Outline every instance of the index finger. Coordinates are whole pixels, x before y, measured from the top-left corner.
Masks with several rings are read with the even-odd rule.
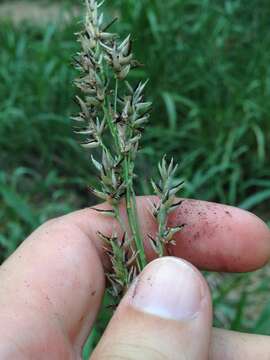
[[[231,206],[203,201],[188,199],[183,199],[182,203],[174,212],[169,215],[168,226],[173,227],[180,225],[185,224],[184,228],[174,236],[176,244],[169,249],[171,255],[183,258],[194,264],[197,267],[204,270],[235,272],[243,272],[255,270],[266,264],[270,258],[270,231],[267,225],[259,218],[255,215],[247,211]],[[137,205],[141,230],[148,259],[152,260],[155,256],[148,239],[148,235],[154,238],[157,230],[156,219],[151,215],[149,201],[156,201],[155,197],[144,197],[137,197]],[[116,222],[101,214],[96,214],[94,223],[87,222],[85,218],[89,217],[92,209],[81,212],[74,213],[72,216],[75,222],[79,225],[87,232],[91,232],[93,239],[98,230],[102,229],[103,233],[110,235],[112,231],[112,228],[120,230]],[[109,207],[104,203],[99,207],[105,209]],[[96,244],[100,244],[99,239]]]

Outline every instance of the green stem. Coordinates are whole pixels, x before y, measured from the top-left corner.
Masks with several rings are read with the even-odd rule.
[[[130,173],[130,168],[129,155],[126,155],[124,162],[124,176],[127,188],[126,191],[126,205],[129,224],[133,238],[135,243],[136,249],[138,252],[139,259],[138,263],[140,271],[145,267],[147,263],[142,239],[138,222],[138,217],[136,203],[136,198],[135,193],[133,187],[133,173],[134,172]]]
[[[118,91],[118,87],[119,81],[120,80],[116,79],[115,84],[115,92],[114,107],[114,112],[116,115],[117,111],[117,103]]]
[[[119,144],[117,130],[114,123],[113,122],[111,116],[108,111],[107,108],[106,104],[104,105],[103,106],[103,111],[107,121],[108,127],[109,125],[110,132],[114,140],[116,148],[119,149]]]
[[[119,141],[118,133],[117,128],[114,122],[110,113],[107,109],[108,108],[110,109],[110,100],[109,98],[107,99],[108,107],[106,103],[106,101],[104,106],[103,104],[103,111],[105,115],[111,134],[113,137],[116,148],[118,153],[120,154],[121,149]],[[114,103],[114,107],[113,112],[115,116],[117,112],[117,105],[118,89],[119,81],[117,78],[115,81],[115,86]]]
[[[165,252],[164,249],[164,244],[162,241],[163,235],[166,228],[167,216],[167,215],[166,211],[163,205],[161,203],[160,211],[159,209],[158,222],[159,225],[158,230],[158,253],[159,257],[163,257]],[[162,202],[162,200],[160,201]]]

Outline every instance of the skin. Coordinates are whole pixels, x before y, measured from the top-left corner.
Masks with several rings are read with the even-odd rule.
[[[91,209],[85,209],[47,222],[30,235],[17,250],[0,268],[0,339],[0,359],[80,359],[82,347],[96,318],[104,291],[105,283],[104,269],[108,266],[103,250],[103,246],[96,234],[98,230],[107,235],[120,229],[115,221]],[[188,267],[192,268],[205,294],[204,302],[196,318],[185,322],[178,322],[143,313],[131,306],[132,288],[121,303],[91,359],[139,359],[138,354],[145,354],[145,359],[197,359],[226,360],[243,359],[247,360],[257,358],[265,360],[270,358],[270,341],[268,337],[256,335],[242,334],[211,328],[212,317],[209,291],[203,278],[193,266],[187,263]],[[223,205],[192,200],[184,200],[183,204],[170,217],[170,225],[187,224],[182,232],[176,236],[176,246],[171,249],[171,255],[187,260],[200,269],[239,272],[251,271],[260,268],[268,262],[270,257],[270,232],[267,226],[256,216],[239,209]],[[156,226],[148,210],[148,198],[142,197],[137,199],[141,229],[146,240],[148,234],[154,234]],[[154,256],[146,241],[145,246],[148,258],[152,260]],[[191,338],[197,339],[193,344],[189,345]],[[107,208],[106,204],[99,208]],[[141,336],[142,332],[149,336]],[[179,274],[175,273],[176,281]]]

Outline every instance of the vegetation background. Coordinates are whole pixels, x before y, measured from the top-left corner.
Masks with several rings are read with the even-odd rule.
[[[137,172],[146,175],[138,180],[138,192],[150,193],[147,181],[156,171],[156,164],[164,152],[174,156],[181,164],[181,176],[187,181],[183,195],[238,206],[253,211],[270,224],[270,51],[270,8],[268,0],[135,0],[107,0],[107,16],[118,16],[121,20],[115,26],[121,34],[133,33],[134,50],[145,67],[134,73],[134,80],[145,77],[150,79],[147,96],[153,100],[154,106],[151,123],[144,137]],[[4,260],[32,230],[47,219],[94,203],[86,189],[90,182],[96,181],[90,167],[90,162],[72,134],[69,116],[77,110],[73,101],[75,90],[72,81],[76,75],[70,62],[78,47],[74,34],[80,27],[80,20],[83,13],[82,1],[0,1],[0,257],[0,261]],[[222,274],[206,274],[213,291],[216,325],[238,330],[270,334],[270,271],[267,267],[253,274],[226,275]],[[95,344],[108,318],[105,307],[85,350],[86,355]]]

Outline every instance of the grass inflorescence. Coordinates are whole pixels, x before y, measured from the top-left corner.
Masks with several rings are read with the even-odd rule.
[[[100,234],[100,238],[109,245],[106,249],[112,264],[112,273],[108,274],[113,294],[117,297],[123,293],[138,273],[145,267],[147,262],[138,218],[134,185],[135,173],[135,162],[139,147],[139,143],[150,117],[152,103],[144,99],[144,92],[147,82],[139,82],[133,86],[129,81],[129,75],[132,70],[142,66],[135,58],[132,49],[132,40],[130,34],[121,41],[117,34],[109,32],[114,20],[105,25],[104,14],[99,11],[101,6],[96,0],[86,0],[86,15],[84,29],[77,34],[81,49],[77,54],[74,60],[75,66],[81,75],[74,81],[83,96],[76,98],[80,108],[80,114],[72,118],[76,124],[75,132],[82,137],[82,146],[89,150],[98,149],[98,160],[91,154],[91,160],[99,175],[99,186],[91,189],[92,193],[110,205],[112,209],[106,210],[94,209],[105,215],[114,217],[122,228],[123,235],[120,240],[116,233],[110,237]],[[182,184],[174,185],[174,178],[177,169],[172,160],[167,167],[165,156],[159,166],[161,183],[152,182],[155,192],[160,198],[160,202],[155,206],[154,215],[158,223],[159,230],[155,239],[150,239],[153,248],[158,256],[163,256],[166,252],[166,246],[174,243],[173,235],[183,227],[167,228],[167,215],[180,204],[175,204],[175,196]],[[127,225],[120,213],[120,204],[124,201],[128,220]]]

